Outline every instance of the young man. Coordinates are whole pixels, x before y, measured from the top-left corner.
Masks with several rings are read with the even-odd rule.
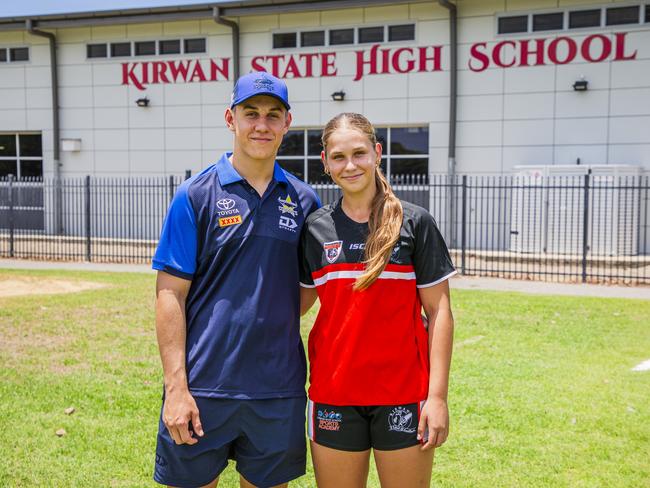
[[[305,473],[305,441],[304,428],[306,360],[299,332],[299,302],[298,241],[305,218],[320,205],[317,195],[308,185],[287,173],[275,161],[276,153],[292,121],[285,82],[265,73],[251,73],[240,78],[235,86],[230,107],[225,110],[225,122],[234,135],[233,152],[224,154],[218,162],[180,185],[167,214],[152,266],[157,272],[156,328],[164,375],[164,399],[159,428],[154,479],[160,483],[179,487],[218,486],[218,477],[230,457],[236,461],[241,487],[280,487]]]

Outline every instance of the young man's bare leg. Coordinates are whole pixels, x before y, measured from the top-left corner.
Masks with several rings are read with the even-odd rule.
[[[417,445],[409,448],[388,451],[374,450],[374,456],[382,488],[400,488],[404,487],[415,488],[429,488],[432,470],[434,450],[421,451],[421,446]]]
[[[240,488],[256,488],[256,486],[248,482],[244,477],[240,475]],[[288,487],[288,483],[284,483],[284,484],[277,485],[271,488],[286,488]]]
[[[358,452],[345,451],[329,448],[311,441],[311,451],[318,488],[365,488],[368,478],[370,450]]]

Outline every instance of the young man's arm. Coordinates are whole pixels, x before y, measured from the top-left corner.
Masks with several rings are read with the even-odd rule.
[[[163,421],[176,444],[194,444],[199,441],[193,434],[202,436],[203,432],[196,402],[190,393],[188,386],[186,368],[186,329],[185,302],[192,281],[176,277],[167,273],[159,271],[157,276],[156,291],[156,329],[164,376],[165,398],[163,410]]]

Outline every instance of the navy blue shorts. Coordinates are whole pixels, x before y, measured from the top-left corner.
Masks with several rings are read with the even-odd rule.
[[[199,411],[204,432],[204,436],[194,445],[176,445],[160,417],[154,478],[158,483],[185,488],[202,486],[214,480],[226,467],[229,459],[235,459],[237,471],[249,482],[260,488],[282,484],[304,475],[306,465],[305,413],[306,397],[297,398],[253,400],[212,399],[195,397]]]

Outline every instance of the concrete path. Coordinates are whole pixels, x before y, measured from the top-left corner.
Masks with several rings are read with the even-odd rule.
[[[586,284],[571,284],[491,278],[469,277],[457,277],[452,278],[451,287],[463,289],[491,290],[537,294],[587,296],[613,298],[626,298],[650,300],[650,287],[640,286],[636,287],[614,286]],[[56,262],[0,259],[0,269],[54,269],[88,271],[134,272],[147,273],[155,273],[149,265],[75,262]]]

